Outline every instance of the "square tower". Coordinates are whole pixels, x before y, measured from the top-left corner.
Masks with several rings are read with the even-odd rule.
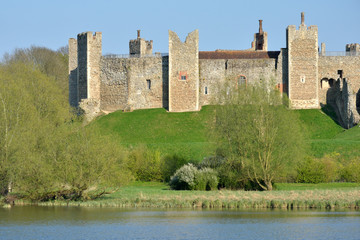
[[[169,30],[169,111],[175,112],[194,111],[199,111],[199,52],[198,48],[199,38],[198,30],[189,33],[184,42],[181,41],[176,33]]]
[[[304,13],[301,13],[301,24],[297,30],[294,25],[288,26],[287,31],[288,66],[288,82],[289,86],[288,91],[288,95],[291,102],[291,107],[297,109],[319,108],[318,87],[319,83],[318,78],[318,30],[317,26],[311,26],[307,28],[304,22]]]

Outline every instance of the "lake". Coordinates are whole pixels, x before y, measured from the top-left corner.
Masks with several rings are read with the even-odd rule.
[[[328,239],[360,239],[360,211],[328,211],[246,210],[163,210],[104,208],[66,207],[56,207],[17,206],[8,209],[0,207],[0,239],[128,239]]]

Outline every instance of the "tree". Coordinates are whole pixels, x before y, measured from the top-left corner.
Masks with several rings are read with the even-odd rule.
[[[71,112],[69,104],[59,88],[56,84],[55,79],[41,72],[36,66],[16,61],[0,65],[0,193],[4,195],[12,188],[24,197],[34,200],[46,200],[58,198],[63,198],[75,200],[97,197],[105,193],[105,189],[109,187],[119,187],[131,179],[127,169],[126,158],[123,153],[111,139],[103,137],[87,127],[83,126]],[[92,195],[88,192],[92,189]]]
[[[304,143],[297,115],[294,111],[287,109],[284,99],[278,91],[265,84],[261,85],[242,85],[238,87],[228,84],[220,93],[217,100],[220,105],[217,105],[215,112],[215,120],[213,125],[214,135],[219,147],[218,151],[226,160],[224,164],[228,162],[240,166],[238,173],[242,179],[247,178],[256,183],[264,190],[272,190],[272,184],[276,179],[284,176],[290,171],[294,170],[294,163],[303,157]]]
[[[40,159],[39,156],[35,157],[36,150],[41,144],[45,136],[54,131],[55,128],[71,120],[70,109],[64,96],[59,90],[55,83],[55,81],[31,66],[27,64],[16,62],[11,62],[0,65],[0,165],[1,187],[1,193],[6,194],[12,187],[16,177],[19,173],[17,166],[21,166],[31,159]]]
[[[55,82],[62,92],[67,98],[68,94],[68,47],[62,47],[55,51],[44,47],[34,46],[29,47],[31,48],[21,49],[15,49],[13,53],[4,55],[4,62],[7,64],[18,63],[22,63],[36,68],[49,77],[55,80]]]

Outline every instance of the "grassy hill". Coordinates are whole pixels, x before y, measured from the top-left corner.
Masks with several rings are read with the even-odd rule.
[[[355,157],[360,156],[360,128],[357,126],[347,130],[341,127],[327,115],[323,111],[319,110],[298,110],[300,118],[304,126],[304,130],[307,132],[306,136],[311,146],[311,154],[317,157],[322,157],[324,154],[339,153],[343,159],[350,159]]]
[[[208,131],[207,122],[212,112],[212,108],[207,106],[198,112],[173,113],[169,113],[164,109],[158,109],[138,110],[131,112],[123,112],[119,111],[101,117],[92,123],[91,127],[97,128],[103,133],[112,136],[114,140],[127,147],[132,147],[140,145],[145,145],[153,149],[158,149],[164,154],[177,154],[191,160],[200,161],[205,156],[211,155],[213,147],[213,143],[208,142]]]
[[[140,145],[145,145],[153,149],[158,149],[164,154],[178,154],[188,159],[199,161],[206,156],[212,155],[215,148],[214,144],[210,141],[208,125],[208,121],[213,113],[213,107],[209,106],[205,106],[201,111],[197,112],[175,113],[169,113],[164,109],[137,110],[132,112],[124,112],[118,111],[99,118],[91,124],[92,128],[98,129],[104,134],[109,135],[122,146],[128,147],[132,147]],[[311,150],[310,154],[317,157],[321,157],[325,154],[338,153],[345,159],[350,159],[360,155],[360,127],[355,127],[348,130],[343,129],[330,117],[320,110],[296,110],[302,123],[307,140],[311,146]]]

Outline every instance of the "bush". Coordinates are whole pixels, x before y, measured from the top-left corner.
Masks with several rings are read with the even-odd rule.
[[[217,189],[218,183],[218,179],[217,172],[210,168],[206,168],[198,170],[195,166],[190,163],[185,165],[175,172],[175,173],[171,178],[170,185],[172,189],[179,190],[213,190]]]
[[[246,184],[248,180],[248,177],[240,161],[236,158],[229,157],[225,159],[224,159],[222,164],[218,166],[220,167],[214,168],[217,170],[219,178],[219,186],[223,188],[232,189],[244,189]]]
[[[160,151],[156,150],[151,150],[143,146],[140,146],[131,151],[129,155],[129,168],[132,173],[135,177],[136,180],[143,181],[159,181],[163,180],[162,167],[162,161]]]
[[[348,182],[360,182],[360,159],[356,159],[354,160],[353,160],[347,165],[342,169],[341,174],[341,180]]]
[[[185,165],[176,171],[174,175],[171,178],[169,183],[171,188],[177,190],[194,190],[196,185],[195,178],[198,172],[198,170],[193,164],[189,163],[190,164]]]
[[[309,158],[307,158],[304,162],[299,165],[297,169],[297,173],[298,173],[296,182],[301,183],[316,183],[325,182],[326,180],[326,174],[325,167],[324,163],[320,160]]]
[[[210,191],[208,190],[213,190],[217,189],[219,181],[218,179],[217,172],[214,170],[210,168],[206,168],[199,170],[196,176],[195,177],[195,183],[196,181],[195,189],[198,190],[205,190]]]

